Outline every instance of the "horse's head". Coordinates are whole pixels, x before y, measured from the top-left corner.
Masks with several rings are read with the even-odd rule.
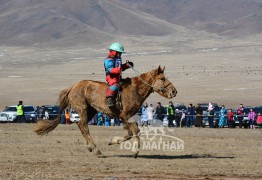
[[[164,73],[165,67],[161,68],[161,66],[160,66],[155,70],[153,70],[154,78],[153,76],[154,81],[153,86],[154,87],[154,91],[161,95],[162,96],[170,99],[176,96],[177,92],[177,91],[173,84],[165,77]]]

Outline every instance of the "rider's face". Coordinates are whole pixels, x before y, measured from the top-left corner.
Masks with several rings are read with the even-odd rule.
[[[116,55],[116,57],[121,58],[122,53],[121,52],[117,52]]]

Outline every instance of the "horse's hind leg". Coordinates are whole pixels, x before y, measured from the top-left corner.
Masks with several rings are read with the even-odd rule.
[[[86,140],[86,141],[88,147],[88,149],[91,153],[93,151],[96,155],[100,155],[101,154],[100,150],[97,149],[96,145],[93,140],[90,134],[88,126],[88,121],[96,114],[96,110],[91,107],[85,107],[87,108],[78,109],[78,113],[80,117],[80,121],[78,122],[78,126],[82,134]]]
[[[136,159],[140,149],[140,138],[138,133],[141,131],[139,129],[136,122],[131,122],[129,123],[130,127],[129,125],[131,132],[132,130],[133,135],[136,139],[136,146],[134,146],[133,150],[132,148],[133,154],[133,155]]]

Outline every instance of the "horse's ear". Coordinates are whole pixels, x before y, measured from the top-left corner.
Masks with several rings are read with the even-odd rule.
[[[163,74],[164,73],[165,67],[165,65],[162,69]]]
[[[157,72],[157,74],[164,73],[165,67],[165,65],[162,69],[160,65],[159,65]]]

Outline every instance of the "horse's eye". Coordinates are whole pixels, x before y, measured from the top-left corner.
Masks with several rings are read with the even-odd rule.
[[[161,78],[160,79],[160,80],[165,81],[165,78],[163,77]]]

